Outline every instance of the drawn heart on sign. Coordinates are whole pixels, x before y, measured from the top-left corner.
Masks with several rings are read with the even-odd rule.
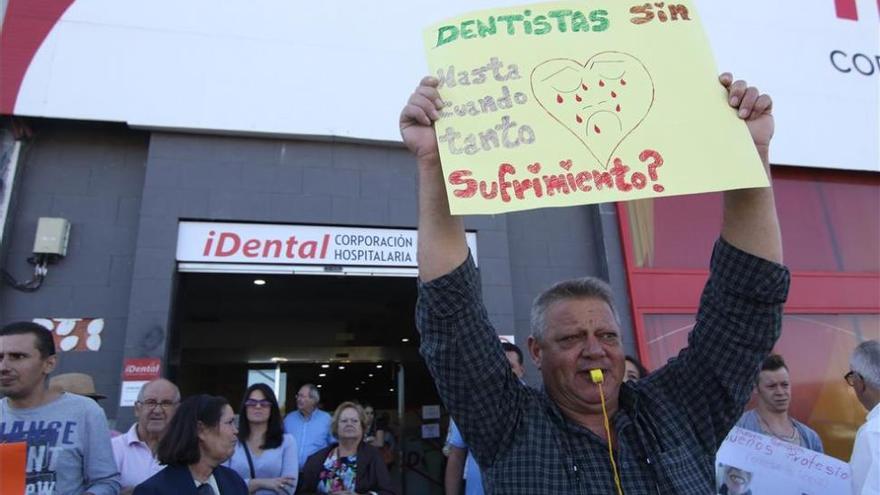
[[[531,75],[531,88],[535,99],[548,114],[578,138],[600,165],[607,169],[613,155],[622,142],[643,122],[653,105],[655,96],[655,89],[652,77],[643,63],[632,55],[622,52],[609,51],[596,54],[583,63],[570,59],[550,59],[536,66]]]

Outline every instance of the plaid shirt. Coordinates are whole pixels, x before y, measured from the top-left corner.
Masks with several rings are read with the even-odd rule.
[[[780,335],[782,308],[789,286],[789,271],[783,266],[755,257],[719,239],[712,255],[711,273],[701,299],[699,312],[686,349],[644,380],[621,385],[618,410],[612,419],[618,442],[616,457],[624,494],[705,494],[714,493],[714,456],[721,442],[739,417],[751,393],[754,374]],[[614,494],[616,490],[605,441],[587,429],[566,419],[547,393],[524,386],[513,375],[481,300],[481,283],[471,258],[448,275],[420,285],[416,316],[421,336],[421,350],[442,398],[483,470],[487,493],[532,495],[545,494]]]

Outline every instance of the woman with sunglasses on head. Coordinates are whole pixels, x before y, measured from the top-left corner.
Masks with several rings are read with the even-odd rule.
[[[203,394],[186,398],[178,407],[157,449],[157,460],[166,467],[136,487],[133,495],[246,495],[248,491],[240,476],[230,469],[221,465],[232,455],[238,431],[234,412],[225,398]]]
[[[298,468],[297,445],[292,435],[285,434],[278,402],[272,389],[266,384],[259,383],[251,386],[246,390],[239,412],[240,421],[238,439],[234,453],[226,465],[236,471],[245,481],[250,493],[261,495],[291,495],[297,486]]]

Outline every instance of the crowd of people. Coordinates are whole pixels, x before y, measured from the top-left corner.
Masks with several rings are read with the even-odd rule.
[[[49,387],[49,377],[58,362],[53,337],[43,326],[30,322],[15,322],[0,328],[0,443],[27,442],[27,471],[28,493],[114,495],[119,493],[140,495],[161,494],[236,495],[350,494],[397,495],[400,491],[391,478],[381,450],[376,445],[388,434],[373,417],[373,410],[355,402],[342,402],[332,414],[318,409],[320,391],[312,384],[304,384],[297,393],[297,409],[283,418],[274,390],[261,382],[248,387],[237,410],[223,397],[199,394],[182,399],[178,386],[166,379],[157,379],[142,385],[134,405],[135,423],[125,432],[112,437],[101,406],[93,398],[69,392],[58,386]]]
[[[182,400],[178,386],[166,379],[151,380],[140,389],[134,408],[136,422],[125,432],[112,437],[94,393],[89,397],[64,391],[64,385],[48,379],[56,360],[52,338],[40,325],[24,322],[7,325],[0,330],[0,390],[6,398],[0,400],[0,442],[27,441],[30,458],[44,452],[46,462],[28,465],[28,477],[41,480],[42,493],[117,493],[142,495],[170,493],[288,495],[299,494],[399,494],[379,449],[384,431],[371,417],[373,408],[353,402],[341,403],[332,415],[317,408],[320,398],[319,391],[313,384],[304,384],[297,393],[297,409],[283,419],[274,389],[261,383],[248,387],[236,411],[225,398],[201,394]],[[812,429],[788,415],[792,396],[788,368],[781,356],[773,354],[764,359],[754,377],[755,408],[743,413],[736,425],[820,452],[824,451],[820,438]],[[852,457],[853,482],[868,488],[877,485],[880,444],[880,342],[868,339],[854,350],[846,380],[869,413],[868,422],[858,431]],[[485,494],[481,468],[457,426],[450,419],[448,459],[445,472],[445,494],[468,494]],[[751,473],[727,465],[719,493],[747,494]],[[518,347],[505,341],[501,346],[513,375],[523,387],[524,355]],[[632,383],[652,377],[636,359],[626,355],[627,370],[622,381]]]
[[[725,192],[723,226],[712,256],[710,274],[686,349],[664,366],[649,373],[636,360],[624,354],[618,311],[609,285],[591,277],[562,281],[540,294],[533,303],[527,353],[540,372],[543,388],[528,387],[523,381],[524,351],[500,342],[483,305],[480,277],[466,244],[462,218],[450,215],[433,124],[443,107],[434,78],[424,78],[408,101],[399,119],[403,141],[415,155],[419,172],[419,296],[416,311],[422,354],[453,422],[446,476],[447,494],[460,493],[460,479],[467,477],[467,493],[517,494],[668,493],[672,494],[746,493],[747,475],[729,468],[724,474],[732,483],[716,488],[714,456],[729,430],[736,425],[820,452],[824,449],[816,432],[790,416],[791,391],[788,368],[780,355],[770,355],[779,337],[790,276],[782,261],[782,245],[771,187]],[[387,434],[362,404],[343,401],[332,414],[319,409],[320,390],[307,383],[296,392],[297,409],[283,418],[273,388],[258,384],[248,387],[236,411],[226,398],[202,394],[182,398],[176,385],[162,378],[142,386],[134,408],[136,423],[113,440],[101,408],[91,399],[47,385],[58,359],[51,333],[33,322],[16,322],[0,330],[0,443],[27,442],[27,481],[34,493],[111,495],[119,493],[225,495],[262,494],[398,494],[379,448]],[[851,462],[854,494],[880,493],[880,345],[877,340],[868,340],[855,347],[845,379],[870,414],[856,436]],[[719,78],[737,115],[744,120],[766,169],[773,126],[770,97],[726,73]],[[756,408],[742,412],[754,392]]]

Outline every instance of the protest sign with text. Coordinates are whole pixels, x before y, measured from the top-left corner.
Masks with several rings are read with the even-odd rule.
[[[725,439],[716,455],[717,493],[722,494],[781,495],[848,495],[852,493],[851,471],[848,463],[840,460],[776,438],[734,426]]]
[[[652,4],[593,1],[537,4],[478,12],[441,22],[425,30],[425,43],[431,74],[440,80],[439,92],[446,104],[435,126],[452,213],[456,214],[493,213],[543,207],[594,203],[752,187],[767,186],[767,179],[746,127],[728,104],[707,41],[692,1]]]

